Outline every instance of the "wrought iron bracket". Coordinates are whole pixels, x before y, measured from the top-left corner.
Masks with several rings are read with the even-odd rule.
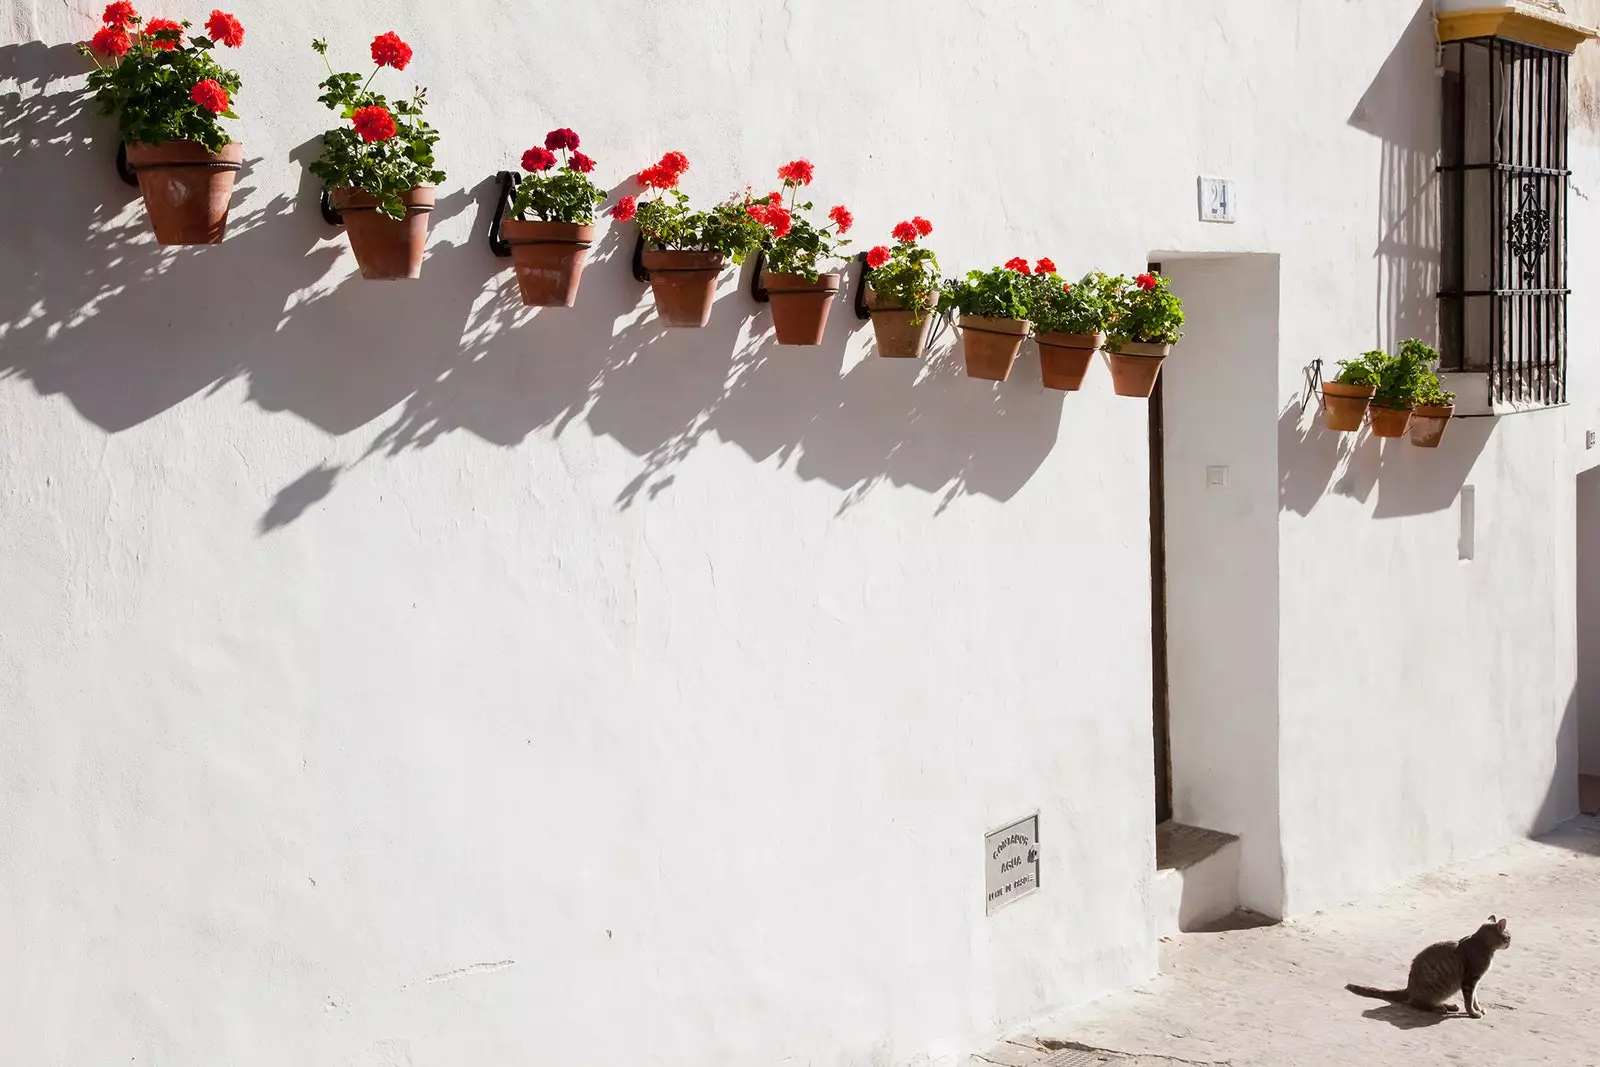
[[[770,295],[763,279],[765,264],[765,248],[758,250],[751,275],[750,292],[752,299],[759,303],[770,303]]]
[[[333,206],[330,189],[324,187],[321,193],[319,202],[320,210],[323,220],[329,225],[335,227],[342,227],[344,223],[341,213]]]
[[[648,284],[650,280],[650,272],[644,267],[643,256],[646,249],[645,239],[642,232],[638,236],[632,257],[631,266],[633,276],[640,284]]]
[[[872,270],[867,261],[867,253],[863,252],[856,257],[860,268],[855,294],[854,309],[856,316],[859,320],[866,321],[872,317],[867,301],[867,277]]]
[[[1322,359],[1316,358],[1303,369],[1303,377],[1304,385],[1301,398],[1300,410],[1302,415],[1306,410],[1312,398],[1315,397],[1320,413],[1325,407],[1325,402],[1322,391],[1323,381],[1322,371],[1323,363]]]
[[[118,177],[127,185],[137,187],[139,184],[135,169],[128,164],[126,144],[119,142],[118,148],[115,160],[115,167]]]
[[[505,239],[502,232],[502,224],[520,183],[521,176],[511,171],[499,171],[495,179],[501,185],[496,208],[488,234],[488,244],[493,255],[503,258],[510,257],[512,253],[510,245]]]

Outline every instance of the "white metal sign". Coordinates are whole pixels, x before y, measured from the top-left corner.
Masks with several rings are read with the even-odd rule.
[[[985,836],[986,912],[991,915],[997,910],[1038,890],[1040,865],[1038,846],[1038,815],[1035,814]]]

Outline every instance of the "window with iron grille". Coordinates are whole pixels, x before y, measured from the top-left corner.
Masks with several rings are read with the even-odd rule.
[[[1449,41],[1443,45],[1443,121],[1441,163],[1441,358],[1443,370],[1486,372],[1490,399],[1497,403],[1554,404],[1565,403],[1567,342],[1568,54],[1498,37]]]

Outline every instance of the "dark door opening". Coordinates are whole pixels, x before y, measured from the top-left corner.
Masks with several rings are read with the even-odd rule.
[[[1164,461],[1164,432],[1163,381],[1159,377],[1148,403],[1151,575],[1152,679],[1155,791],[1155,820],[1158,825],[1172,819],[1171,758],[1167,631]],[[1160,274],[1160,264],[1149,264],[1149,272]]]

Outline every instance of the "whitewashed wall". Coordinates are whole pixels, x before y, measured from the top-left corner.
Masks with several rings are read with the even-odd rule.
[[[247,0],[238,129],[249,159],[223,246],[162,252],[112,169],[113,127],[84,109],[77,55],[103,4],[0,2],[0,182],[9,218],[0,270],[0,820],[1,996],[28,1025],[0,1038],[4,1062],[421,1065],[453,1063],[917,1063],[961,1052],[1004,1028],[1153,971],[1146,413],[1096,373],[1081,396],[1042,393],[1031,354],[999,389],[966,380],[949,353],[926,368],[881,360],[846,313],[819,351],[780,350],[731,274],[709,330],[662,336],[626,266],[632,231],[606,234],[574,311],[525,313],[483,242],[494,173],[555,124],[576,127],[609,183],[676,147],[701,198],[768,181],[776,163],[804,153],[818,164],[818,199],[851,204],[866,242],[912,212],[929,216],[949,271],[1048,254],[1066,269],[1137,269],[1154,249],[1281,255],[1279,401],[1283,866],[1289,908],[1356,894],[1571,809],[1551,777],[1574,679],[1571,598],[1572,463],[1563,415],[1508,422],[1478,449],[1463,428],[1433,464],[1363,451],[1348,477],[1283,417],[1302,365],[1431,329],[1427,245],[1401,241],[1436,138],[1426,11],[1414,3],[1198,5],[1155,0],[900,2],[355,3],[317,10]],[[302,171],[324,126],[312,36],[354,68],[373,34],[394,28],[418,51],[389,89],[427,83],[449,175],[420,283],[363,284]],[[1042,817],[1044,891],[990,920],[982,914],[982,832],[1037,809]],[[1486,555],[1470,570],[1454,560],[1453,493],[1469,477],[1479,486]],[[1241,222],[1211,228],[1195,220],[1196,174],[1238,179]],[[1398,614],[1374,619],[1370,586],[1397,593]],[[1325,683],[1328,659],[1354,664],[1352,679]]]

